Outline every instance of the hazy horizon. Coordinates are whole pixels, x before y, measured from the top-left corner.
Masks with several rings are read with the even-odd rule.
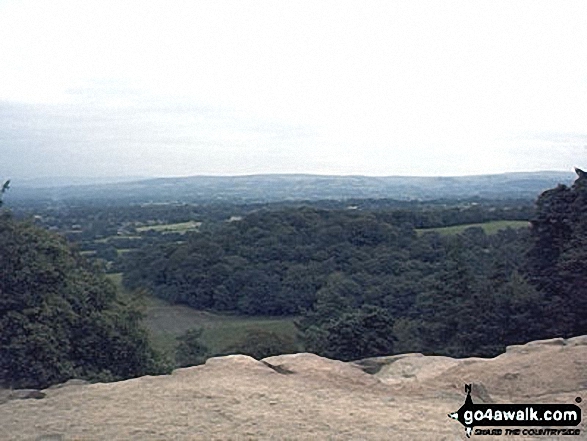
[[[237,176],[261,174],[296,174],[384,176],[459,176],[540,171],[569,171],[582,166],[587,153],[587,57],[587,4],[581,1],[471,1],[355,2],[312,2],[228,1],[206,2],[24,1],[0,1],[0,153],[0,179],[124,179],[193,176]]]
[[[149,175],[151,176],[123,175],[90,175],[86,176],[78,175],[36,175],[24,176],[12,175],[0,176],[0,180],[23,181],[31,182],[36,181],[46,181],[53,180],[73,182],[78,181],[94,181],[99,182],[104,180],[110,182],[137,181],[155,179],[166,179],[198,177],[236,177],[259,176],[286,175],[300,175],[317,176],[340,177],[371,177],[375,178],[396,177],[419,177],[423,178],[430,177],[470,177],[491,175],[514,174],[539,173],[561,173],[574,174],[574,166],[566,170],[545,169],[539,170],[521,170],[490,173],[436,174],[378,174],[356,173],[337,173],[285,172],[269,172],[224,174],[204,173],[177,175]]]
[[[377,175],[355,174],[323,174],[301,173],[262,173],[231,175],[221,175],[203,174],[176,176],[104,176],[100,177],[66,176],[9,177],[11,176],[2,177],[2,180],[10,179],[13,187],[42,188],[68,186],[78,186],[136,182],[143,181],[162,179],[217,178],[236,178],[259,177],[281,176],[286,177],[297,176],[339,178],[404,178],[408,179],[413,178],[458,178],[492,176],[519,174],[561,174],[573,176],[573,172],[562,170],[541,170],[539,171],[522,171],[485,174],[455,175]]]

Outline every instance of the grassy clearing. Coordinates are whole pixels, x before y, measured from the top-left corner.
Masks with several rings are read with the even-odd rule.
[[[129,248],[127,249],[117,249],[117,250],[118,255],[127,254],[125,253],[137,251],[137,248]]]
[[[145,326],[150,332],[155,347],[170,355],[174,352],[177,337],[192,328],[203,328],[202,340],[212,353],[219,353],[237,342],[248,330],[261,329],[274,332],[281,335],[295,337],[296,329],[293,323],[294,318],[252,317],[225,315],[195,310],[186,306],[178,305],[163,304],[158,306],[151,305],[146,307],[146,316],[144,322]]]
[[[99,239],[94,240],[94,243],[105,243],[116,242],[116,240],[123,240],[121,239],[130,240],[140,240],[144,239],[140,236],[116,235],[114,236],[110,236],[105,238]]]
[[[274,332],[280,335],[287,336],[295,340],[296,330],[294,323],[295,317],[273,317],[245,316],[222,314],[196,310],[187,306],[170,304],[161,299],[150,296],[146,296],[141,299],[145,315],[143,322],[150,335],[154,347],[170,356],[174,354],[177,337],[193,327],[203,328],[202,340],[212,353],[218,353],[237,342],[248,330],[257,329]],[[108,274],[108,278],[121,288],[122,273]],[[123,296],[129,298],[129,294],[123,291]]]
[[[122,285],[122,273],[108,273],[110,274],[106,274],[106,277],[114,283],[123,295],[127,294]]]
[[[178,223],[170,224],[166,224],[146,226],[138,227],[136,229],[137,232],[156,231],[166,233],[164,232],[177,233],[184,233],[190,231],[197,231],[203,222],[189,221],[187,222]]]
[[[484,230],[486,234],[494,234],[501,230],[509,228],[526,228],[530,225],[528,221],[513,221],[502,220],[498,221],[493,221],[482,223],[465,224],[453,226],[421,229],[416,229],[416,232],[420,235],[429,232],[436,232],[442,235],[451,235],[460,234],[468,228],[475,227],[480,227]]]

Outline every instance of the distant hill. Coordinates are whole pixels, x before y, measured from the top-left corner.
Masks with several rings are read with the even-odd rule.
[[[410,177],[398,176],[380,177],[358,176],[334,176],[291,174],[259,175],[225,177],[215,176],[199,176],[175,178],[159,178],[124,182],[84,185],[37,186],[21,185],[15,180],[7,200],[20,201],[43,200],[105,200],[125,202],[266,202],[304,200],[383,198],[402,200],[420,200],[474,198],[507,199],[534,198],[543,191],[560,183],[569,184],[576,178],[575,173],[546,171],[542,172],[523,172],[488,175],[450,177]]]
[[[19,186],[29,188],[39,189],[40,188],[49,188],[75,186],[86,185],[98,185],[125,182],[133,182],[148,179],[148,177],[142,176],[126,176],[98,177],[68,176],[62,176],[60,177],[44,177],[22,178],[16,177],[12,179],[13,182],[17,182]]]

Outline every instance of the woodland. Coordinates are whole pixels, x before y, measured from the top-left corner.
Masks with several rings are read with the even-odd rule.
[[[549,337],[568,337],[587,334],[587,217],[587,179],[581,170],[572,186],[560,185],[544,192],[533,202],[487,200],[408,202],[382,199],[229,205],[223,204],[128,205],[124,207],[96,206],[89,203],[3,211],[0,217],[0,387],[43,387],[73,378],[106,381],[167,372],[174,366],[201,363],[208,356],[196,328],[179,339],[176,360],[169,360],[153,348],[141,322],[141,311],[106,277],[108,272],[122,273],[124,291],[144,294],[204,311],[243,316],[295,317],[298,349],[345,361],[404,352],[490,357],[502,352],[506,346]],[[246,336],[248,353],[270,355],[290,351],[293,343],[259,331]],[[506,228],[490,234],[480,227],[465,228],[457,234],[443,234],[436,228],[497,220],[528,221],[528,227]],[[199,221],[189,232],[153,228],[150,224]]]

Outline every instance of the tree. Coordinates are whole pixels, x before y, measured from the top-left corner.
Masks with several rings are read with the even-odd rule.
[[[203,331],[201,328],[194,328],[187,331],[177,338],[178,344],[175,357],[177,367],[185,367],[192,366],[204,363],[209,353],[209,349],[201,342],[201,338]]]
[[[10,180],[7,180],[2,186],[0,190],[0,207],[2,206],[3,202],[2,196],[10,187]]]
[[[477,314],[475,302],[478,299],[474,296],[478,289],[477,281],[466,257],[466,251],[462,243],[461,237],[458,236],[448,244],[447,256],[442,265],[427,281],[421,292],[417,294],[412,313],[418,323],[419,337],[424,352],[433,353],[441,352],[453,356],[460,356],[467,353],[468,348],[463,347],[461,339],[464,331],[469,333],[473,330],[465,325],[470,317]]]
[[[362,358],[393,354],[395,339],[393,333],[394,319],[385,309],[370,305],[366,305],[352,312],[346,312],[319,325],[312,325],[302,331],[302,336],[306,349],[322,356],[344,360],[354,360]]]
[[[277,334],[276,332],[269,331],[258,328],[254,328],[247,331],[243,337],[238,340],[232,345],[224,350],[223,353],[241,354],[248,355],[259,360],[271,356],[287,353],[293,353],[298,352],[297,346],[291,338]]]
[[[531,234],[533,243],[528,255],[528,268],[531,282],[545,295],[545,306],[544,315],[549,333],[565,337],[587,333],[587,216],[587,175],[577,168],[578,177],[571,188],[560,184],[557,188],[542,193],[538,199],[536,215],[532,222]]]
[[[0,215],[0,386],[17,387],[43,387],[75,377],[93,380],[117,380],[163,371],[158,355],[149,346],[146,332],[140,328],[140,315],[134,308],[119,301],[115,286],[102,274],[95,271],[60,237],[40,229],[29,223],[15,221],[8,213]]]
[[[350,278],[342,273],[338,272],[329,275],[323,287],[316,292],[316,298],[313,310],[307,312],[305,316],[302,320],[305,326],[313,325],[315,324],[320,325],[333,318],[339,317],[342,313],[350,311],[357,307],[357,300],[361,293],[359,285]]]

